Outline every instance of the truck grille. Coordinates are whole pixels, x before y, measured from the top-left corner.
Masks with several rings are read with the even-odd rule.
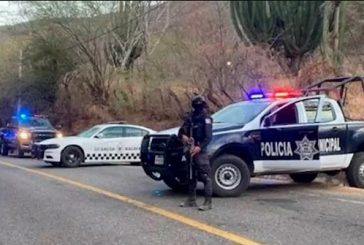
[[[34,142],[38,142],[49,139],[54,138],[56,137],[54,136],[56,136],[54,132],[33,132],[32,134],[32,138]]]
[[[165,148],[166,148],[169,137],[155,137],[151,138],[150,149],[150,151],[155,152],[164,152]]]

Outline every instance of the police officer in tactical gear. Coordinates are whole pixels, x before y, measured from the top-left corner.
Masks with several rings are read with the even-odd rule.
[[[188,192],[188,199],[179,206],[184,207],[197,207],[196,198],[196,192],[197,180],[198,178],[202,180],[204,184],[204,188],[205,202],[197,208],[202,211],[208,210],[212,208],[212,191],[211,170],[208,155],[206,151],[207,146],[211,140],[212,136],[212,118],[208,116],[207,108],[207,104],[202,96],[195,95],[192,101],[192,111],[181,127],[178,134],[184,144],[187,144],[192,136],[194,144],[187,159],[191,156],[192,158],[192,175],[189,179]]]

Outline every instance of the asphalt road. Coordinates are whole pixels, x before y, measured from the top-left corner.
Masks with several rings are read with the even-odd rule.
[[[200,212],[191,208],[185,209],[177,207],[179,203],[184,200],[184,196],[170,191],[163,183],[154,181],[146,177],[141,167],[122,165],[91,165],[73,169],[55,168],[36,160],[1,157],[0,162],[0,244],[8,245],[29,244],[183,244],[233,244],[233,240],[249,245],[256,244],[331,244],[364,244],[364,190],[315,183],[310,185],[299,185],[283,181],[264,179],[255,179],[247,192],[239,198],[214,198],[212,211]],[[204,200],[199,196],[199,203]]]

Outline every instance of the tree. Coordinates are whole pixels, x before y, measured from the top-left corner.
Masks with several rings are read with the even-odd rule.
[[[50,105],[54,104],[57,98],[58,82],[64,74],[72,70],[76,63],[71,52],[67,52],[60,36],[56,36],[54,31],[48,31],[45,33],[42,32],[34,33],[30,43],[26,46],[24,54],[25,60],[23,61],[25,69],[25,76],[23,80],[23,83],[18,85],[23,91],[22,96],[22,100],[26,102],[27,101],[38,111],[43,111],[49,109]]]
[[[289,66],[293,74],[297,75],[303,58],[307,54],[313,52],[321,43],[324,32],[324,20],[331,17],[330,15],[326,16],[324,14],[325,1],[231,1],[231,15],[233,23],[237,33],[242,40],[254,44],[265,44],[277,50],[283,50],[285,57],[290,61]]]
[[[93,96],[96,103],[107,106],[110,100],[111,93],[110,89],[114,81],[112,77],[116,70],[127,71],[131,68],[135,60],[140,56],[143,49],[143,14],[147,11],[145,2],[110,1],[28,1],[21,3],[25,13],[30,19],[47,21],[49,25],[55,26],[60,31],[62,36],[66,38],[65,42],[75,54],[77,58],[77,65],[74,69],[79,69],[83,71],[80,75]]]
[[[327,61],[332,61],[336,66],[340,66],[343,61],[343,52],[342,54],[343,47],[346,28],[346,21],[347,1],[325,1],[324,16],[325,14],[323,29],[323,33],[322,48],[323,54]],[[330,41],[333,43],[330,46]]]
[[[118,12],[112,15],[110,25],[113,30],[109,36],[106,46],[106,51],[108,59],[114,67],[118,67],[125,71],[126,70],[130,70],[135,60],[140,57],[144,48],[143,38],[144,30],[143,18],[138,17],[146,11],[145,4],[142,2],[133,2],[120,1],[119,4]]]

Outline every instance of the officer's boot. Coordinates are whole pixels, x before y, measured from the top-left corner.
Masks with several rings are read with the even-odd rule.
[[[180,204],[180,207],[197,207],[196,198],[196,196],[190,196],[186,199],[188,200],[186,200]]]
[[[198,210],[202,211],[206,211],[212,209],[212,201],[211,197],[205,197],[205,199],[204,203],[200,206],[199,205]]]

